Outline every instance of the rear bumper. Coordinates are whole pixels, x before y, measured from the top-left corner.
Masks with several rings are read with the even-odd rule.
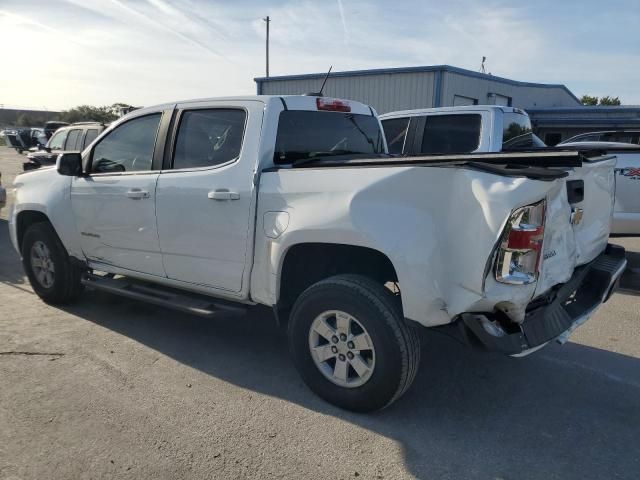
[[[572,277],[568,282],[557,287],[542,299],[537,299],[529,304],[524,321],[520,325],[501,322],[496,314],[478,313],[466,313],[461,315],[460,322],[467,340],[480,344],[487,349],[517,356],[525,355],[543,346],[554,339],[564,343],[572,331],[586,321],[602,303],[606,302],[617,287],[620,278],[626,266],[625,250],[621,247],[609,244],[605,251],[589,264],[576,268]]]

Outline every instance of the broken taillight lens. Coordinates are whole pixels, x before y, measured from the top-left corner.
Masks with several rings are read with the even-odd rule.
[[[511,214],[501,238],[497,254],[495,273],[496,280],[503,283],[523,285],[536,282],[538,275],[543,242],[546,204],[544,200],[537,203],[516,209]]]

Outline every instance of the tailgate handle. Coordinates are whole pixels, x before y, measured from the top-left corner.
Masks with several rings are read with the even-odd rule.
[[[571,180],[566,182],[568,201],[571,204],[581,203],[584,199],[584,180]]]

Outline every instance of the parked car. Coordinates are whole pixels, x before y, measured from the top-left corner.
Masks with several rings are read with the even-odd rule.
[[[10,237],[35,292],[46,302],[57,304],[78,299],[83,286],[213,318],[242,314],[249,305],[267,305],[286,329],[292,359],[307,385],[325,400],[347,409],[371,412],[397,400],[410,387],[419,365],[420,345],[415,329],[420,326],[441,330],[469,344],[515,356],[524,356],[555,340],[562,342],[610,296],[626,264],[624,248],[608,245],[614,185],[613,158],[595,153],[574,151],[414,156],[400,158],[388,156],[380,123],[372,108],[357,102],[313,96],[253,96],[178,102],[138,110],[113,123],[87,150],[59,155],[56,168],[23,173],[14,180],[16,198],[9,216]]]
[[[638,145],[640,144],[640,130],[619,130],[617,131],[608,131],[590,132],[576,135],[560,143],[559,146],[571,143],[582,142],[607,142],[624,143]]]
[[[47,121],[49,122],[45,122],[44,128],[44,132],[48,141],[51,137],[58,129],[69,125],[70,124],[66,122],[56,121]]]
[[[0,209],[1,209],[6,205],[7,193],[5,187],[3,187],[2,182],[2,175],[0,171]]]
[[[640,146],[626,143],[604,142],[600,141],[596,142],[579,141],[571,143],[563,143],[561,147],[599,150],[615,156],[617,160],[615,169],[616,179],[616,190],[612,230],[613,234],[640,234]]]
[[[43,145],[44,137],[43,129],[37,128],[20,127],[20,128],[7,129],[2,132],[8,147],[13,148],[19,153],[21,153],[39,145]]]
[[[59,154],[68,151],[80,151],[85,148],[106,128],[104,124],[96,122],[82,122],[72,124],[58,129],[43,148],[27,155],[28,161],[23,164],[23,170],[33,170],[41,167],[54,165]]]
[[[433,108],[391,112],[380,116],[390,153],[401,155],[436,154],[460,154],[476,152],[496,152],[528,149],[545,148],[546,146],[532,131],[530,120],[526,112],[517,107],[487,106],[468,106]]]
[[[515,151],[525,149],[545,148],[545,144],[532,133],[530,120],[525,111],[516,108],[496,106],[463,106],[393,112],[380,116],[390,152],[401,155],[420,154],[447,154]],[[597,150],[617,156],[615,204],[613,218],[612,233],[623,234],[640,234],[640,146],[622,143],[577,141],[557,145],[556,150]]]

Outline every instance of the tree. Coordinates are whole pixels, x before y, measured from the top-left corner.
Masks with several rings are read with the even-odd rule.
[[[65,111],[61,112],[58,119],[70,123],[92,121],[107,123],[111,122],[120,117],[122,111],[128,111],[137,108],[124,103],[115,103],[110,106],[102,106],[98,107],[89,105],[81,105]]]
[[[583,105],[592,106],[600,105],[601,106],[620,106],[621,104],[619,97],[611,97],[607,95],[600,98],[593,96],[588,95],[584,94],[580,99],[580,101]]]
[[[87,105],[81,105],[65,111],[61,112],[59,116],[59,120],[71,123],[87,121],[94,121],[106,123],[110,122],[118,118],[110,109],[110,107],[102,106],[103,107],[98,107]]]
[[[615,97],[605,96],[600,98],[599,105],[608,106],[620,106],[621,104],[619,97]]]
[[[580,102],[584,105],[590,106],[594,106],[598,104],[598,97],[586,95],[586,94],[580,98]]]
[[[16,126],[19,127],[28,127],[32,126],[32,120],[29,116],[24,113],[21,113],[17,118],[16,122]]]

